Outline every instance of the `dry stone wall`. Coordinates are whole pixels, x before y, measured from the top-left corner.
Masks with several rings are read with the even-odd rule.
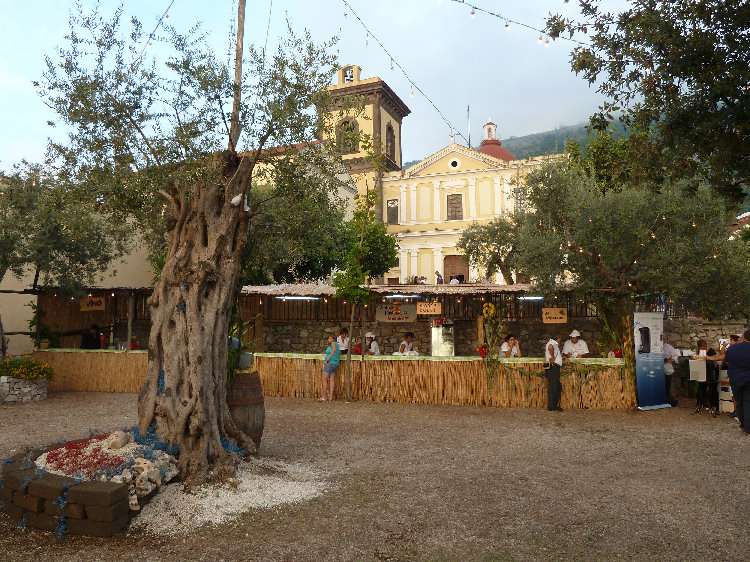
[[[47,399],[47,380],[30,380],[7,376],[0,376],[0,404],[14,402],[27,402],[43,400]]]

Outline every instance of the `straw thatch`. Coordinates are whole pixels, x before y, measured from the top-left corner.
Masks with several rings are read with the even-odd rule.
[[[381,402],[416,403],[448,405],[492,405],[506,407],[536,407],[543,408],[547,406],[547,383],[541,362],[501,364],[495,380],[489,383],[484,363],[479,357],[476,361],[437,361],[424,359],[402,360],[352,360],[352,393],[354,399]],[[561,406],[565,409],[628,409],[636,404],[634,388],[622,367],[602,367],[592,368],[576,365],[563,369]],[[279,357],[264,355],[255,357],[265,396],[314,398],[321,396],[322,358]],[[336,377],[336,395],[341,398],[344,394],[345,363],[342,362]]]
[[[131,393],[138,393],[145,380],[148,358],[147,352],[87,351],[70,350],[72,351],[49,350],[34,352],[34,358],[47,363],[54,369],[54,378],[49,382],[48,389],[54,391],[126,392]]]
[[[442,294],[449,295],[503,293],[527,293],[531,285],[525,284],[501,285],[495,284],[460,284],[456,285],[444,284],[440,285],[424,284],[405,284],[401,285],[373,285],[367,286],[373,293],[383,294],[437,295]],[[254,286],[243,286],[242,294],[270,296],[298,296],[321,297],[335,295],[336,288],[326,284],[285,284]]]

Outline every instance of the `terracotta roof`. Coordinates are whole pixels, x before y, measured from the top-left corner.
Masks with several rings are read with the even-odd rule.
[[[516,160],[515,156],[501,145],[500,141],[493,139],[484,139],[477,151],[502,160],[507,161]]]

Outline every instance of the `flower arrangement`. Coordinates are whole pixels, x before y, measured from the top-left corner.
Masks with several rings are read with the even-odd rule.
[[[504,328],[502,320],[502,314],[498,314],[494,304],[487,302],[482,306],[482,315],[484,327],[485,342],[478,350],[481,356],[484,360],[488,378],[488,391],[496,380],[500,361],[498,353],[498,349],[501,333]]]
[[[39,380],[44,379],[51,380],[54,376],[54,371],[48,364],[29,357],[20,356],[7,359],[0,364],[0,376],[7,376],[29,380]]]

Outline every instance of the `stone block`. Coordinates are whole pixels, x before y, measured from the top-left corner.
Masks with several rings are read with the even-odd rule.
[[[60,506],[52,500],[46,500],[44,505],[45,507],[44,512],[50,516],[56,517],[63,515],[69,518],[78,519],[82,519],[86,517],[86,510],[84,505],[80,504],[73,504],[67,503],[64,508],[60,508]]]
[[[16,491],[13,496],[13,503],[17,506],[25,510],[32,512],[41,512],[44,508],[44,499],[31,495],[22,492]]]
[[[100,537],[109,537],[126,528],[129,520],[127,513],[126,515],[114,521],[95,521],[88,519],[71,519],[67,521],[68,532],[72,535],[82,535]]]
[[[83,504],[87,506],[95,506],[108,507],[128,497],[128,488],[127,484],[121,483],[90,481],[85,481],[69,489],[67,498],[69,502],[77,504]]]
[[[106,507],[94,506],[86,506],[85,512],[88,518],[95,521],[115,521],[128,514],[129,508],[129,503],[128,499],[125,499],[111,506]]]
[[[40,478],[34,480],[29,484],[27,493],[41,498],[53,500],[59,497],[69,488],[75,484],[75,479],[57,474],[46,473]]]

